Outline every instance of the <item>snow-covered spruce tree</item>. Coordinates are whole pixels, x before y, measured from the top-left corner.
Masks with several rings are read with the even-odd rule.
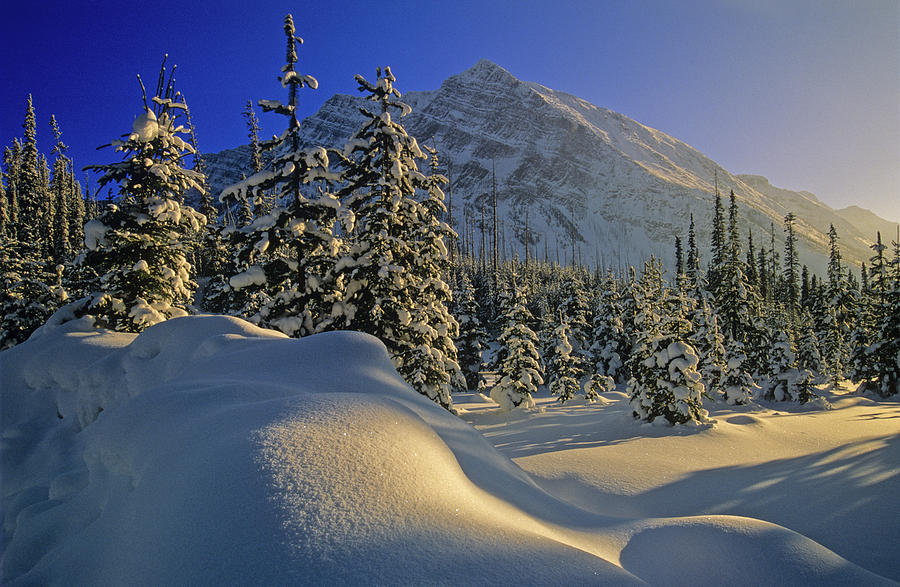
[[[827,372],[833,384],[850,372],[850,348],[849,344],[852,334],[855,310],[854,306],[857,289],[851,285],[845,275],[841,261],[841,254],[837,242],[839,237],[832,224],[829,229],[829,246],[828,281],[826,287],[825,304],[817,319],[817,335],[821,343],[823,356]]]
[[[0,300],[0,351],[23,342],[55,312],[67,298],[66,293],[60,284],[62,266],[47,261],[36,244],[23,242],[6,237],[0,237]]]
[[[797,367],[795,347],[788,330],[783,327],[773,327],[775,334],[770,359],[769,380],[764,397],[769,400],[782,401],[795,401],[801,403],[806,403],[816,397],[813,391],[812,376],[809,371]]]
[[[841,334],[841,328],[838,321],[836,308],[830,304],[821,309],[821,315],[817,317],[816,321],[819,325],[817,338],[819,342],[823,370],[822,375],[831,383],[835,385],[850,372],[851,368],[850,362],[849,343],[852,337],[852,328],[848,325],[848,334],[846,338]]]
[[[593,341],[591,349],[595,375],[610,377],[621,383],[625,381],[622,377],[622,367],[629,350],[631,343],[626,334],[623,322],[621,302],[614,277],[608,277],[603,283],[601,295],[596,309],[593,332],[591,337]]]
[[[97,325],[119,331],[138,332],[149,326],[187,313],[196,287],[186,248],[191,234],[199,230],[205,218],[191,208],[178,203],[186,190],[193,188],[201,191],[202,178],[196,172],[182,167],[182,158],[193,149],[180,135],[189,131],[178,122],[186,109],[180,95],[175,89],[172,74],[167,80],[164,60],[150,106],[144,92],[144,112],[133,121],[132,131],[125,139],[111,142],[116,150],[123,153],[123,161],[106,165],[95,165],[87,168],[101,172],[100,187],[115,182],[119,185],[119,203],[108,205],[102,215],[85,226],[85,248],[76,263],[97,272],[88,297],[80,302],[78,312],[93,315]]]
[[[777,319],[784,320],[783,315],[771,306],[763,305],[759,308],[761,313],[753,318],[745,335],[746,344],[742,345],[742,352],[746,357],[743,363],[746,372],[758,383],[762,385],[763,380],[768,377],[774,331],[769,326]],[[777,313],[777,318],[771,315]]]
[[[792,326],[797,318],[799,306],[799,287],[800,269],[796,244],[796,236],[794,230],[794,223],[796,216],[792,213],[788,213],[784,219],[785,244],[784,249],[783,274],[783,298],[789,319]]]
[[[458,278],[458,285],[453,296],[453,314],[456,318],[459,326],[459,333],[455,341],[457,350],[458,362],[466,381],[466,389],[473,390],[477,388],[479,383],[482,360],[481,354],[486,338],[486,334],[478,318],[478,307],[475,297],[475,291],[469,276],[465,271],[460,271]]]
[[[798,368],[807,370],[812,374],[814,381],[823,382],[827,380],[827,373],[828,369],[824,363],[820,348],[820,344],[813,328],[813,320],[809,312],[804,310],[797,327],[798,332],[797,345],[797,358]]]
[[[690,336],[690,341],[698,353],[699,359],[698,369],[701,374],[708,396],[715,399],[721,396],[727,400],[726,376],[727,372],[725,338],[719,329],[717,317],[709,303],[704,298],[692,314],[693,332]]]
[[[41,160],[36,141],[37,130],[32,98],[30,93],[27,100],[26,115],[23,125],[24,135],[18,160],[16,179],[16,187],[18,206],[17,239],[35,245],[45,254],[49,253],[49,237],[45,229],[45,218],[50,210],[48,192],[48,187],[44,181],[41,166]]]
[[[273,111],[288,118],[287,129],[278,137],[260,144],[261,150],[275,153],[270,167],[223,191],[219,201],[262,199],[262,192],[276,192],[279,196],[277,205],[268,214],[258,215],[252,223],[240,229],[229,229],[223,238],[235,241],[236,248],[232,271],[226,283],[218,282],[212,289],[212,301],[234,311],[255,312],[248,317],[262,325],[277,329],[291,336],[302,336],[330,329],[333,323],[333,307],[341,302],[342,288],[333,271],[342,243],[334,233],[336,220],[343,214],[340,202],[331,191],[332,182],[337,179],[337,174],[329,170],[329,155],[324,148],[301,149],[300,124],[296,115],[298,91],[304,87],[317,88],[315,78],[296,72],[297,46],[303,42],[296,35],[291,15],[286,15],[283,29],[287,38],[287,62],[282,68],[281,83],[288,91],[288,104],[272,100],[259,101],[264,111]]]
[[[878,342],[877,333],[881,320],[881,313],[886,298],[887,266],[884,253],[886,249],[882,242],[880,231],[876,237],[876,242],[871,245],[874,254],[870,259],[868,270],[863,263],[861,270],[861,287],[856,301],[854,327],[851,334],[851,367],[849,375],[852,380],[859,382],[859,390],[863,391],[869,388],[879,375],[872,353],[873,344]]]
[[[671,423],[706,422],[708,413],[702,407],[702,399],[705,389],[698,371],[699,358],[695,349],[686,341],[691,325],[680,313],[683,304],[674,293],[663,285],[659,262],[652,258],[645,264],[640,281],[634,285],[636,339],[630,360],[632,377],[627,384],[634,418],[651,422],[662,416]]]
[[[711,257],[707,274],[707,279],[710,291],[714,291],[718,288],[719,282],[718,266],[719,268],[724,261],[726,255],[727,239],[724,216],[724,211],[720,194],[716,190],[714,202],[714,211],[711,229]]]
[[[498,368],[500,380],[491,391],[491,398],[500,405],[501,411],[508,411],[517,407],[529,408],[535,406],[532,396],[544,382],[540,374],[540,357],[537,350],[537,335],[527,324],[533,319],[524,302],[524,292],[516,283],[513,276],[511,287],[501,301],[504,314],[504,327],[498,340],[502,348],[502,360]]]
[[[262,156],[265,149],[259,138],[259,122],[251,101],[248,102],[243,113],[247,127],[251,150],[250,155],[251,169],[256,173],[262,172],[264,166]],[[277,203],[277,198],[259,189],[252,199],[246,198],[242,205],[242,213],[246,216],[246,207],[250,208],[253,215],[258,216],[268,213]]]
[[[746,276],[746,268],[742,261],[737,223],[737,209],[735,196],[732,190],[730,198],[729,219],[728,229],[719,264],[715,269],[717,280],[715,287],[712,291],[715,298],[716,313],[724,335],[741,343],[746,343],[746,335],[750,330],[753,318],[757,313],[758,300],[755,291],[749,286]]]
[[[584,282],[574,270],[563,276],[563,285],[560,295],[561,299],[557,307],[557,312],[562,312],[568,320],[571,333],[571,342],[573,346],[573,356],[576,360],[575,369],[583,375],[585,370],[584,365],[587,353],[587,346],[588,335],[591,329],[588,321],[592,319]]]
[[[63,264],[70,260],[72,251],[69,233],[69,212],[72,207],[71,200],[75,198],[75,193],[70,193],[72,187],[70,161],[65,153],[68,148],[61,140],[61,132],[54,116],[51,115],[50,126],[56,140],[53,150],[55,157],[52,169],[50,185],[50,195],[54,203],[54,217],[52,221],[51,248],[53,261],[58,264]]]
[[[745,346],[739,342],[730,339],[727,343],[726,352],[726,368],[722,384],[724,400],[731,405],[744,405],[752,401],[756,385],[746,365],[748,360],[744,352]]]
[[[702,279],[701,272],[699,253],[696,242],[696,235],[695,224],[693,215],[691,213],[688,237],[688,244],[687,255],[685,261],[685,274],[687,278],[687,288],[691,291],[696,291],[702,288],[701,279]]]
[[[900,241],[900,234],[898,240],[893,242],[893,255],[884,274],[874,285],[877,294],[875,312],[876,319],[875,330],[877,340],[865,351],[877,379],[868,380],[867,388],[873,388],[881,397],[888,397],[900,393]]]
[[[427,389],[460,389],[465,387],[465,380],[456,359],[458,355],[454,340],[459,334],[458,323],[449,311],[453,293],[442,277],[449,274],[450,260],[447,245],[455,234],[443,220],[447,213],[441,186],[447,183],[447,179],[438,173],[437,151],[431,150],[431,172],[426,181],[426,195],[418,208],[418,221],[412,227],[410,243],[415,252],[414,282],[409,285],[416,287],[415,299],[416,303],[412,310],[413,318],[409,326],[411,334],[410,341],[400,358],[406,380],[427,395]]]
[[[575,396],[580,390],[579,375],[576,362],[572,355],[573,348],[570,342],[570,329],[565,315],[561,311],[558,315],[558,324],[554,331],[554,343],[551,348],[551,353],[546,359],[550,392],[555,395],[560,403],[564,403]]]
[[[348,255],[341,261],[341,272],[346,284],[342,318],[344,327],[373,334],[384,342],[400,374],[421,393],[445,407],[451,406],[450,389],[456,355],[452,340],[457,325],[446,310],[448,289],[439,270],[447,250],[443,239],[449,229],[437,219],[434,207],[442,198],[437,178],[430,178],[419,171],[416,160],[426,158],[414,137],[408,135],[399,120],[412,110],[400,100],[401,94],[394,86],[395,78],[389,68],[378,69],[375,84],[356,75],[359,88],[377,108],[360,108],[365,118],[363,125],[350,139],[344,150],[341,197],[355,215],[356,227],[350,238]],[[424,204],[416,198],[427,193],[428,203]]]
[[[10,220],[10,206],[7,198],[6,181],[2,166],[0,164],[0,242],[8,236],[8,229],[11,225]]]
[[[747,251],[745,259],[745,263],[747,283],[756,291],[760,299],[764,299],[764,295],[761,290],[756,265],[756,252],[753,239],[752,229],[748,229],[748,236]]]
[[[18,219],[19,213],[18,181],[22,151],[22,145],[18,139],[13,139],[12,144],[4,148],[3,159],[3,165],[6,169],[5,176],[6,212],[6,227],[4,233],[8,239],[18,240]]]

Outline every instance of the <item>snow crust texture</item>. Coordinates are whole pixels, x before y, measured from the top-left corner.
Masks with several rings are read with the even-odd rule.
[[[93,330],[84,320],[46,326],[25,343],[0,354],[2,415],[3,549],[0,576],[8,584],[319,584],[323,583],[508,584],[662,583],[671,584],[877,584],[885,581],[793,531],[759,520],[726,516],[630,519],[586,511],[551,496],[472,427],[409,388],[395,372],[382,344],[372,336],[342,331],[293,340],[234,318],[203,316],[172,319],[135,335]]]

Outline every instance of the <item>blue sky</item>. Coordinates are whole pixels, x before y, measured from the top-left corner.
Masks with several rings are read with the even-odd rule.
[[[303,114],[313,113],[333,92],[355,93],[354,73],[373,78],[376,65],[391,65],[401,90],[428,90],[487,57],[518,77],[572,93],[684,140],[733,172],[763,174],[780,187],[811,191],[834,208],[857,204],[895,221],[900,220],[900,6],[899,0],[835,0],[529,1],[435,1],[181,2],[89,1],[9,3],[0,30],[0,146],[20,135],[26,95],[32,92],[41,130],[40,149],[50,152],[49,116],[55,113],[78,166],[115,161],[114,152],[94,149],[128,130],[141,105],[136,73],[153,80],[164,52],[179,67],[176,78],[191,107],[201,149],[210,153],[246,142],[246,130],[240,113],[247,99],[284,98],[276,77],[284,59],[283,15],[292,12],[303,45],[298,69],[319,79],[320,89],[301,94]],[[280,116],[260,114],[267,135],[282,130]]]

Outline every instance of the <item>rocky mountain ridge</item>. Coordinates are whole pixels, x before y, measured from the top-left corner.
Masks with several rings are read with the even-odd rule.
[[[694,215],[702,258],[706,258],[716,185],[725,199],[733,188],[739,204],[741,233],[746,242],[748,228],[753,231],[755,244],[769,243],[772,225],[779,254],[783,246],[782,218],[789,212],[796,214],[800,260],[816,273],[824,274],[829,223],[837,229],[845,262],[856,267],[871,255],[869,245],[879,229],[885,241],[893,238],[897,225],[856,207],[834,211],[810,193],[778,189],[761,176],[733,174],[682,141],[612,111],[536,83],[520,81],[498,65],[484,59],[470,69],[446,79],[436,91],[406,93],[403,98],[413,109],[403,120],[405,129],[422,143],[438,148],[444,174],[450,176],[454,226],[462,237],[480,249],[482,206],[490,217],[490,194],[496,184],[501,241],[505,254],[524,256],[526,239],[530,255],[570,260],[573,255],[584,264],[612,267],[638,264],[652,253],[669,265],[674,261],[674,237],[679,234],[686,243],[690,214]],[[308,146],[340,147],[360,125],[364,97],[338,94],[329,98],[318,112],[301,122]],[[212,191],[217,193],[249,172],[249,148],[245,146],[204,156]],[[402,74],[397,85],[403,89]]]

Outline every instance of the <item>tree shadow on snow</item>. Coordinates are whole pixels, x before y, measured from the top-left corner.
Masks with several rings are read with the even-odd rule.
[[[642,493],[627,496],[606,494],[574,477],[536,480],[550,492],[567,495],[571,503],[601,514],[625,513],[634,517],[674,517],[718,514],[744,516],[768,521],[801,533],[860,566],[894,580],[900,580],[900,558],[896,557],[900,536],[900,507],[896,498],[900,493],[900,434],[866,439],[807,456],[777,460],[749,466],[729,466],[698,471],[677,480]]]
[[[701,433],[709,426],[682,425],[674,426],[664,422],[646,423],[634,419],[628,401],[616,401],[609,404],[552,404],[541,410],[510,415],[506,421],[501,414],[494,416],[490,422],[482,418],[469,418],[471,424],[478,425],[481,433],[502,453],[510,459],[573,449],[616,445],[642,438],[662,438],[676,436],[689,436]],[[525,426],[508,426],[524,420],[529,420]]]

